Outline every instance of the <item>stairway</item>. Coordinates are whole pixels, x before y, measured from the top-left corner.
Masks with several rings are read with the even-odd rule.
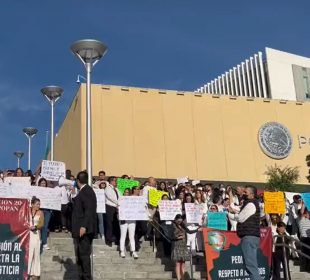
[[[112,280],[119,280],[148,279],[152,280],[167,279],[171,279],[175,278],[174,265],[170,258],[163,257],[163,251],[159,243],[155,254],[149,242],[142,242],[139,254],[139,259],[135,260],[127,253],[125,259],[119,257],[119,253],[116,246],[111,247],[105,246],[101,240],[94,240],[93,249],[94,253],[93,260],[94,265],[93,270],[94,280],[101,279]],[[77,280],[77,270],[75,262],[74,248],[72,240],[68,234],[58,233],[52,233],[49,239],[49,243],[51,250],[44,251],[41,258],[41,280]],[[193,259],[194,279],[206,279],[205,262],[203,255]],[[186,267],[187,274],[186,279],[190,279],[190,266],[187,262]]]

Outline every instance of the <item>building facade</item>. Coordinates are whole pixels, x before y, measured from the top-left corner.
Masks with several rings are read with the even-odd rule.
[[[222,95],[241,96],[256,98],[266,98],[282,100],[303,101],[310,100],[310,58],[305,57],[269,48],[265,48],[265,53],[259,52],[209,82],[197,89],[197,92]]]
[[[309,168],[305,160],[310,151],[310,102],[275,100],[268,98],[258,98],[215,94],[213,95],[196,92],[184,92],[102,85],[92,85],[92,122],[93,164],[94,176],[100,170],[105,170],[107,174],[119,176],[126,174],[144,178],[150,176],[173,179],[185,176],[195,179],[214,181],[231,181],[261,183],[265,183],[267,167],[272,165],[298,167],[300,171],[300,184],[308,184]],[[75,174],[86,167],[85,139],[86,101],[86,88],[84,83],[79,89],[55,140],[55,160],[63,161]]]

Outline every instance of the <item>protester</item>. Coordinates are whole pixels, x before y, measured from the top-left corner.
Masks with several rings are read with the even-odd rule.
[[[79,189],[79,193],[73,198],[72,227],[72,237],[74,238],[75,252],[78,267],[79,279],[84,280],[88,280],[92,279],[91,270],[91,263],[90,256],[92,252],[92,242],[97,230],[97,214],[96,216],[97,201],[95,193],[93,189],[88,184],[88,174],[84,171],[80,171],[77,176],[77,184]]]
[[[138,255],[136,251],[135,239],[135,235],[136,221],[129,221],[121,220],[119,221],[120,225],[120,230],[121,234],[120,239],[120,255],[123,259],[124,258],[126,257],[125,250],[125,244],[127,233],[128,231],[130,246],[131,254],[134,259],[138,259]],[[126,188],[124,192],[124,196],[130,196],[131,192],[129,188]]]
[[[190,230],[185,227],[183,218],[181,214],[176,215],[176,216],[174,220],[173,227],[173,232],[172,236],[173,240],[172,245],[172,252],[171,257],[174,262],[175,260],[176,266],[175,264],[175,269],[177,280],[181,280],[184,279],[185,269],[185,262],[190,260],[190,256],[187,247],[186,233],[191,234],[195,233],[199,230],[198,229],[194,230]]]
[[[41,210],[43,211],[44,219],[44,224],[41,231],[41,241],[42,239],[41,248],[41,254],[43,250],[50,250],[50,249],[47,242],[48,236],[48,232],[49,224],[51,216],[52,210],[43,208]],[[41,187],[47,187],[48,185],[48,183],[46,179],[44,178],[40,178],[40,179],[38,182],[38,186]]]
[[[302,200],[301,204],[302,206],[299,212],[299,222],[298,222],[300,234],[300,241],[306,245],[310,246],[310,221],[309,219],[310,215],[308,210],[306,207],[304,202]],[[301,270],[304,271],[310,272],[310,264],[309,259],[305,258],[307,257],[302,256],[301,259]],[[301,246],[301,252],[309,256],[310,256],[310,249],[304,246]]]
[[[24,176],[24,172],[23,172],[22,168],[20,168],[18,167],[15,171],[15,172],[14,176],[17,177],[23,177]]]
[[[111,176],[108,180],[108,184],[105,190],[106,202],[106,224],[107,228],[106,233],[106,245],[110,246],[111,248],[113,240],[113,234],[115,237],[114,241],[117,246],[120,239],[120,231],[118,219],[118,207],[119,205],[118,200],[120,196],[120,194],[117,188],[117,179],[115,176]]]
[[[244,201],[240,210],[240,212],[235,214],[235,218],[238,222],[237,227],[237,234],[241,239],[241,248],[243,256],[243,261],[246,269],[251,279],[256,280],[261,280],[258,268],[257,257],[257,251],[259,247],[260,237],[260,212],[258,200],[256,199],[257,193],[257,189],[253,186],[247,186],[244,191]]]
[[[41,271],[40,258],[40,231],[43,226],[44,222],[44,215],[40,208],[40,200],[34,196],[31,200],[30,217],[29,225],[30,235],[29,245],[28,268],[28,274],[31,280],[35,280],[39,279]]]

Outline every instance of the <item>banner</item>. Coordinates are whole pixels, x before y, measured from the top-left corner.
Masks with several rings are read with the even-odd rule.
[[[97,201],[97,213],[106,213],[106,204],[105,193],[104,189],[97,189],[93,188],[94,191],[96,195]]]
[[[149,204],[152,206],[156,207],[158,206],[158,202],[162,199],[162,197],[164,194],[169,195],[169,193],[168,192],[160,191],[157,190],[152,188],[153,189],[149,189],[148,193],[149,197]]]
[[[117,181],[117,187],[120,193],[123,195],[126,188],[127,190],[127,188],[132,189],[134,187],[139,186],[139,181],[127,179],[118,178]]]
[[[43,160],[42,162],[41,169],[41,177],[45,178],[46,180],[53,181],[58,181],[60,177],[62,177],[66,178],[66,172],[65,164],[64,162],[54,161]]]
[[[134,221],[149,220],[148,215],[147,201],[146,201],[145,197],[141,196],[123,196],[119,198],[119,220],[122,221]]]
[[[285,204],[285,200],[284,193],[282,192],[264,192],[264,201],[265,213],[268,214],[273,214],[271,213],[278,214],[285,214],[286,210]]]
[[[176,215],[178,214],[182,214],[182,208],[181,201],[175,201],[177,200],[172,201],[168,200],[162,200],[158,202],[158,207],[161,221],[170,221],[174,220]]]
[[[181,178],[177,178],[177,184],[183,184],[189,182],[188,179],[188,177],[179,177]]]
[[[33,186],[15,186],[0,185],[0,197],[7,198],[15,198],[26,199],[30,200],[34,196],[40,199],[41,208],[56,210],[61,210],[61,192],[60,188],[52,188]]]
[[[196,223],[201,224],[202,222],[203,213],[202,212],[202,208],[200,205],[193,203],[185,203],[185,207],[186,219],[187,223]]]
[[[304,202],[306,207],[307,207],[308,210],[310,210],[310,193],[302,193],[301,196]]]
[[[207,217],[208,217],[207,221],[207,227],[209,228],[221,230],[227,230],[227,216],[226,212],[208,212]]]
[[[29,205],[27,200],[19,199],[0,198],[0,260],[0,280],[19,280],[28,279],[27,276],[29,241]]]
[[[6,185],[23,186],[30,186],[31,184],[31,178],[29,177],[5,177],[4,180],[4,184]]]
[[[203,232],[204,238],[206,256],[207,278],[210,280],[218,280],[222,279],[229,280],[246,280],[250,279],[246,271],[242,254],[240,242],[241,241],[236,232],[215,230],[214,229],[204,228]],[[257,254],[259,271],[260,275],[263,280],[269,280],[269,278],[272,256],[272,237],[271,228],[262,228],[261,231],[260,247]]]

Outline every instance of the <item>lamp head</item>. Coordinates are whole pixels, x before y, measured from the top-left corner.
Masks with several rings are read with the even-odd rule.
[[[83,39],[85,40],[81,40],[74,42],[71,46],[71,51],[83,61],[83,63],[92,63],[99,60],[104,56],[107,51],[107,46],[105,45],[101,42],[97,40],[89,39]]]
[[[57,99],[62,95],[64,91],[61,87],[57,86],[47,86],[43,88],[42,87],[41,91],[44,96],[50,101],[56,100]]]
[[[36,128],[31,127],[27,127],[23,129],[23,131],[27,136],[31,137],[35,135],[38,131]]]
[[[24,153],[20,151],[16,151],[15,153],[14,151],[14,155],[18,158],[21,159],[23,157]]]

